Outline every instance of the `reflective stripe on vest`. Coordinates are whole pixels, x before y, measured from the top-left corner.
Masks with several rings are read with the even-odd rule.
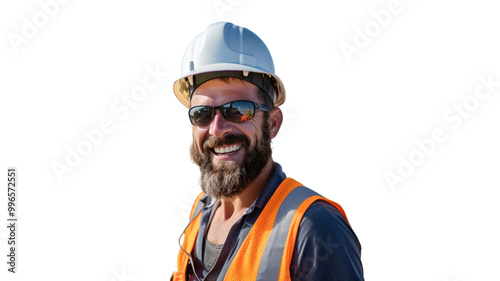
[[[259,267],[256,281],[278,280],[281,264],[277,262],[282,260],[285,246],[287,240],[291,222],[295,211],[304,200],[304,199],[319,194],[303,186],[299,186],[292,190],[285,199],[278,210],[272,231],[267,241]]]
[[[280,185],[269,200],[242,243],[239,243],[225,263],[220,275],[217,280],[221,281],[248,280],[290,280],[290,273],[289,269],[299,226],[305,212],[312,203],[318,200],[326,201],[336,207],[347,220],[344,212],[340,205],[321,196],[291,178],[287,178]],[[183,248],[191,254],[200,227],[199,216],[195,211],[203,209],[196,200],[190,215],[197,215],[198,220],[192,222],[193,228],[187,227]],[[185,276],[188,259],[187,255],[181,249],[179,253],[178,272],[174,273],[174,280],[185,280]],[[188,230],[196,233],[188,233]]]

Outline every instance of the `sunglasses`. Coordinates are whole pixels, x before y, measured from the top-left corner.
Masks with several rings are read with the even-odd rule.
[[[256,110],[269,111],[265,105],[256,103],[249,101],[242,101],[234,101],[218,106],[194,106],[189,109],[189,116],[191,123],[195,126],[201,127],[208,126],[214,118],[216,109],[220,110],[224,119],[230,122],[239,123],[247,121],[253,118]]]

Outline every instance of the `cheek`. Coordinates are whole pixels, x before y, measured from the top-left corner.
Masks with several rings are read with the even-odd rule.
[[[196,127],[193,127],[193,143],[198,150],[201,151],[202,146],[206,136],[206,131],[208,130],[202,130]]]
[[[255,148],[258,144],[262,138],[262,130],[258,123],[254,124],[252,124],[251,130],[250,130],[245,134],[248,138],[250,141],[250,146],[251,148]]]

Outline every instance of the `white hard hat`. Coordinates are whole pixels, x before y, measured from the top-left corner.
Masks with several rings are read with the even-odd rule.
[[[204,32],[193,39],[185,52],[181,69],[182,77],[174,82],[174,92],[176,96],[186,107],[190,107],[190,98],[194,90],[205,81],[220,77],[235,77],[253,83],[267,93],[277,107],[285,102],[285,91],[284,86],[279,77],[275,75],[274,65],[270,52],[262,40],[250,30],[227,22],[218,22],[208,26]]]

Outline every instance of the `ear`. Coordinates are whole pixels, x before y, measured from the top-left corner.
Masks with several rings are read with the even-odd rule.
[[[278,133],[281,126],[283,120],[283,116],[282,112],[279,107],[274,107],[270,112],[268,123],[270,134],[271,139],[273,139]]]

